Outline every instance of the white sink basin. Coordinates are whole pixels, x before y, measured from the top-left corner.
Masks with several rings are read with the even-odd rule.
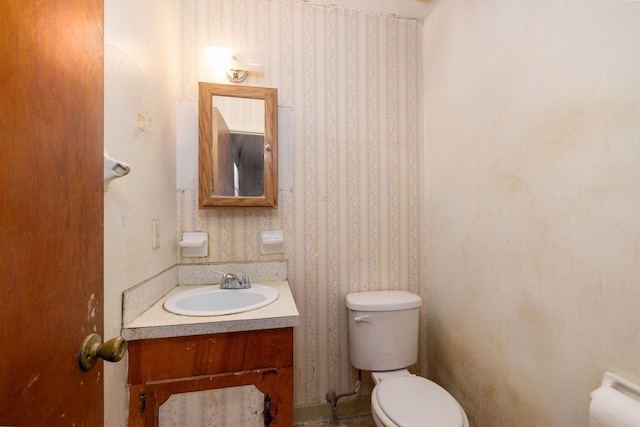
[[[279,295],[277,290],[269,286],[258,284],[252,284],[251,288],[245,289],[220,289],[220,285],[212,285],[180,292],[167,299],[164,304],[165,309],[176,314],[191,316],[217,316],[245,312],[266,306],[276,301]]]

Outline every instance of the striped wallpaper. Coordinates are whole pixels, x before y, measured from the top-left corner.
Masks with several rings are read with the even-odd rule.
[[[172,395],[159,409],[159,427],[171,427],[224,426],[257,427],[264,426],[262,411],[264,410],[264,396],[254,385],[176,394]]]
[[[279,105],[291,108],[295,123],[293,138],[293,190],[279,192],[279,209],[197,210],[197,188],[178,189],[178,231],[204,230],[210,232],[210,254],[206,260],[182,259],[182,263],[272,260],[287,259],[289,280],[301,315],[301,325],[295,330],[295,405],[324,402],[326,391],[346,392],[353,386],[357,373],[351,368],[348,353],[345,296],[348,292],[383,289],[405,289],[425,296],[425,263],[423,245],[423,159],[421,94],[422,90],[422,22],[389,16],[378,16],[284,0],[180,0],[178,98],[182,101],[197,101],[197,87],[205,44],[259,51],[266,60],[265,77],[247,79],[245,84],[278,88]],[[285,254],[260,255],[259,232],[274,229],[285,230]],[[425,349],[425,312],[423,307],[420,349]],[[426,371],[426,354],[422,350],[417,370]],[[371,391],[368,381],[360,393]]]

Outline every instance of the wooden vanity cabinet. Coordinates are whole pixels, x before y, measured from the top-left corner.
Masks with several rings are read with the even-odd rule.
[[[159,426],[159,407],[175,394],[254,384],[265,396],[263,415],[264,426],[293,427],[293,327],[264,330],[233,332],[194,336],[187,336],[130,341],[128,346],[129,360],[129,426]]]

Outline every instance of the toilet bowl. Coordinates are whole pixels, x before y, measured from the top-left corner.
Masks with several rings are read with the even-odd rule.
[[[408,370],[394,371],[392,376],[387,372],[375,372],[371,374],[376,383],[376,376],[386,377],[374,386],[371,397],[371,404],[372,416],[377,427],[415,426],[460,427],[468,427],[469,423],[465,413],[459,404],[444,388],[425,378],[411,374]]]
[[[418,329],[421,298],[417,295],[404,291],[372,291],[347,294],[346,300],[349,320],[349,346],[351,363],[357,369],[370,371],[375,385],[371,397],[371,408],[374,421],[378,427],[468,427],[469,423],[463,408],[444,388],[425,378],[411,374],[406,368],[416,363],[418,352]]]

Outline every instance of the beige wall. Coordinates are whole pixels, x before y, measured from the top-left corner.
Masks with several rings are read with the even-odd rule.
[[[356,379],[348,359],[345,296],[349,292],[368,289],[409,289],[424,296],[424,269],[421,170],[422,22],[283,1],[253,0],[211,0],[207,1],[181,0],[180,5],[178,159],[178,231],[208,230],[211,240],[209,262],[281,259],[289,261],[289,278],[301,315],[301,325],[295,329],[295,405],[324,402],[328,390],[349,391]],[[280,164],[292,169],[294,188],[279,192],[280,204],[278,210],[198,210],[196,189],[197,105],[197,82],[209,78],[201,66],[204,48],[207,44],[261,52],[266,61],[265,77],[250,77],[245,84],[279,88],[279,104],[287,108],[289,120],[294,121],[293,134],[288,142],[294,152],[289,164]],[[258,236],[261,230],[283,229],[285,234],[285,254],[261,256]],[[421,353],[421,366],[426,363],[426,354]]]
[[[459,398],[475,427],[526,426],[587,426],[589,395],[607,368],[640,383],[638,308],[640,304],[640,191],[640,3],[617,1],[581,2],[534,2],[444,0],[424,23],[425,74],[426,244],[429,337],[429,374]]]
[[[104,219],[105,252],[104,272],[105,339],[118,336],[122,326],[122,292],[176,264],[176,201],[175,197],[176,127],[176,6],[174,1],[153,1],[153,7],[146,0],[107,0],[105,5],[105,147],[111,156],[130,165],[131,171],[128,175],[112,182],[105,194]],[[116,364],[105,363],[105,426],[126,426],[127,412],[126,361]],[[160,248],[152,249],[152,222],[155,218],[160,221]],[[152,119],[152,124],[145,133],[136,127],[138,113]]]

